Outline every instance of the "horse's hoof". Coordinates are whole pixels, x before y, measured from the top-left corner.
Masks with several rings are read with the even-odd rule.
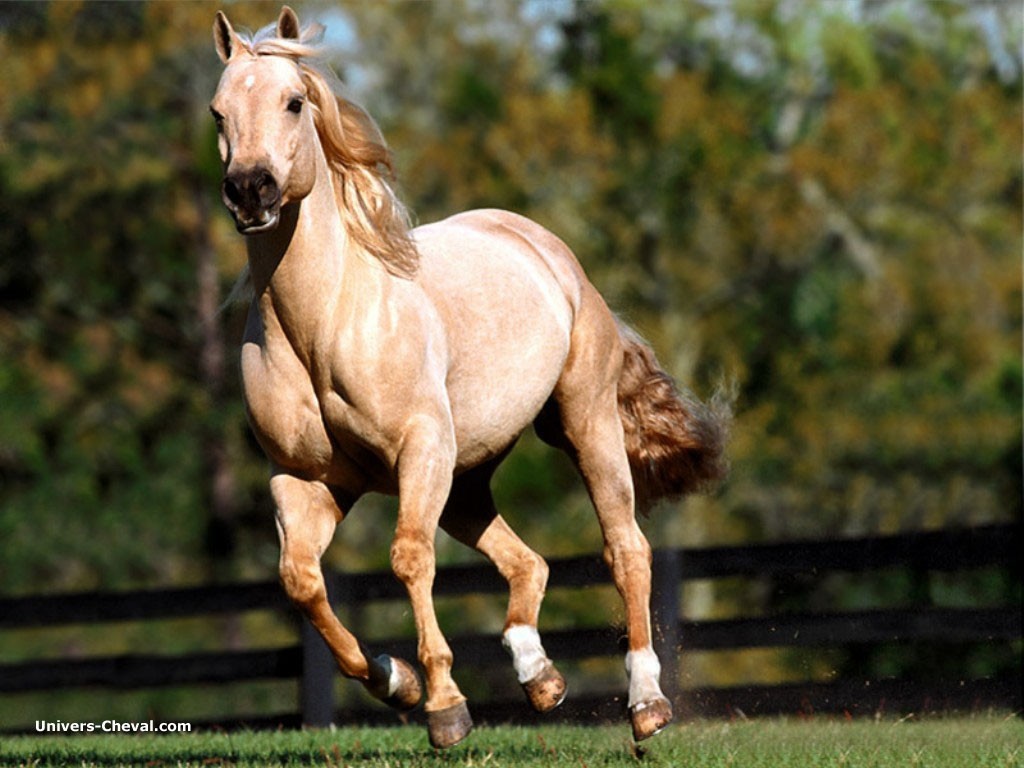
[[[376,658],[376,676],[369,686],[371,692],[384,703],[397,710],[403,712],[416,708],[422,697],[423,687],[418,673],[410,664],[399,658],[383,655]]]
[[[391,661],[393,665],[393,675],[397,676],[397,684],[395,690],[383,700],[387,705],[399,711],[409,711],[418,705],[422,697],[423,689],[419,674],[410,664],[399,658],[392,657]]]
[[[565,700],[567,689],[565,680],[561,673],[549,661],[539,674],[522,685],[528,699],[534,710],[540,713],[547,713],[559,706]]]
[[[652,701],[637,704],[630,710],[634,740],[638,742],[648,738],[658,733],[666,727],[673,719],[672,706],[666,698],[659,698]]]
[[[433,747],[443,749],[451,747],[462,741],[472,730],[473,724],[465,701],[439,711],[427,712],[427,719],[430,742]]]

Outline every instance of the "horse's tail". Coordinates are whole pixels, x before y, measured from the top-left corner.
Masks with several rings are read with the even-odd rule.
[[[685,389],[680,389],[669,375],[662,370],[650,346],[633,330],[619,321],[619,331],[624,350],[624,361],[618,387],[618,403],[624,430],[625,443],[633,478],[637,510],[646,514],[659,499],[673,499],[689,493],[712,490],[727,475],[729,467],[725,452],[731,418],[730,399],[719,392],[706,405]]]

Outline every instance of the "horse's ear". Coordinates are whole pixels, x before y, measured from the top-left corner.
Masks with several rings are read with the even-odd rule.
[[[277,29],[278,37],[282,39],[291,39],[298,40],[300,37],[300,25],[297,15],[293,9],[288,6],[284,6],[281,11],[277,25]]]
[[[219,10],[216,14],[213,29],[213,34],[215,46],[218,55],[222,62],[227,64],[233,54],[237,52],[238,44],[237,46],[238,38],[225,14]]]

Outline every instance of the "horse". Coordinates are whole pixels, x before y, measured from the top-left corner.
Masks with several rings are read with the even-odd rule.
[[[603,533],[603,553],[626,609],[628,703],[634,739],[649,738],[673,720],[672,707],[659,686],[660,664],[653,649],[650,613],[651,549],[635,517],[658,500],[712,487],[726,474],[727,403],[703,403],[673,383],[645,342],[611,312],[566,244],[534,221],[504,210],[474,210],[416,228],[394,190],[391,153],[372,117],[354,102],[337,94],[317,61],[323,26],[304,26],[286,5],[275,23],[252,35],[238,34],[222,11],[213,22],[214,45],[224,68],[211,105],[224,168],[221,196],[245,242],[252,295],[241,351],[242,385],[250,428],[267,456],[280,545],[279,576],[286,593],[324,638],[342,673],[399,711],[416,707],[424,686],[410,662],[384,654],[373,657],[335,615],[328,602],[320,561],[338,525],[364,493],[398,495],[397,520],[389,554],[393,572],[407,589],[418,635],[417,656],[425,678],[427,731],[432,745],[441,749],[459,743],[473,728],[465,697],[450,675],[454,657],[436,619],[432,596],[437,528],[488,557],[508,583],[509,599],[503,641],[530,705],[544,713],[557,707],[566,695],[566,682],[544,651],[536,626],[548,575],[547,563],[517,536],[496,509],[489,485],[496,468],[531,423],[540,439],[567,452],[585,483]]]

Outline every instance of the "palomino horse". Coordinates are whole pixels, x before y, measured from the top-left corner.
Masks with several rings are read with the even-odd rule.
[[[399,709],[413,708],[422,696],[419,676],[407,662],[384,655],[373,658],[334,615],[327,598],[319,561],[338,524],[362,494],[373,491],[399,495],[398,519],[390,554],[394,572],[408,589],[418,635],[418,657],[425,674],[429,740],[440,748],[458,743],[473,727],[464,698],[451,676],[452,653],[438,625],[432,600],[437,526],[491,559],[510,586],[504,641],[531,705],[543,712],[558,706],[565,694],[565,681],[545,654],[536,627],[548,571],[545,561],[523,543],[496,511],[489,486],[495,469],[531,422],[542,439],[568,452],[586,483],[604,536],[604,555],[626,607],[630,712],[635,739],[646,739],[671,721],[672,709],[659,687],[660,664],[653,651],[649,610],[651,550],[636,521],[634,507],[710,486],[724,474],[725,407],[706,407],[676,389],[643,341],[614,317],[565,244],[534,222],[502,210],[472,211],[410,230],[406,212],[390,188],[390,155],[372,119],[353,103],[335,95],[312,63],[321,26],[301,28],[294,12],[285,6],[276,25],[243,39],[220,12],[213,27],[217,52],[226,66],[211,106],[224,166],[223,199],[246,241],[253,296],[242,349],[243,386],[251,426],[272,464],[271,487],[281,545],[280,576],[286,592],[324,637],[344,675],[359,681],[374,695]]]

